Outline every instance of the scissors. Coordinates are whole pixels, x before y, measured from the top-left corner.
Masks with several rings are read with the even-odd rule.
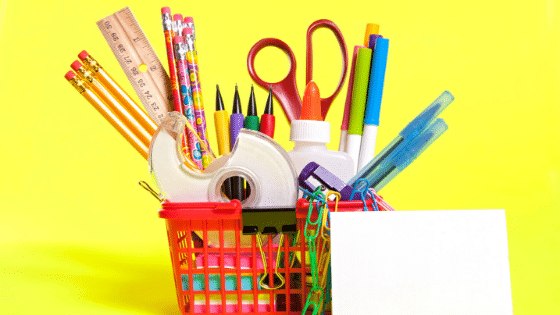
[[[275,38],[265,38],[255,43],[249,52],[247,62],[248,70],[251,77],[258,85],[268,90],[271,88],[274,95],[279,101],[289,122],[299,119],[301,113],[302,103],[298,90],[296,82],[296,60],[293,52],[285,42]],[[345,80],[348,66],[348,62],[347,47],[341,32],[334,22],[326,19],[322,19],[314,22],[310,25],[307,31],[306,68],[306,84],[312,80],[313,60],[312,35],[317,28],[327,28],[333,32],[339,44],[342,54],[343,64],[341,77],[337,87],[333,94],[326,98],[321,98],[321,113],[324,120],[333,101],[340,91]],[[276,47],[286,53],[290,61],[290,69],[288,75],[280,81],[275,83],[267,82],[263,81],[256,73],[254,63],[255,58],[259,51],[270,46]]]

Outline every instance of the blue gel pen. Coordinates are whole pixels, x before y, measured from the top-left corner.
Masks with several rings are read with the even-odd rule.
[[[445,90],[439,97],[406,126],[392,142],[388,145],[354,176],[346,184],[353,187],[357,180],[373,173],[376,169],[389,155],[395,151],[400,151],[396,149],[405,146],[412,141],[426,129],[437,117],[454,99],[451,93]]]
[[[436,121],[431,125],[421,134],[400,151],[396,152],[388,157],[373,174],[368,175],[367,178],[371,180],[370,185],[375,191],[379,191],[388,183],[414,161],[420,154],[446,131],[448,127],[443,119],[436,119]]]

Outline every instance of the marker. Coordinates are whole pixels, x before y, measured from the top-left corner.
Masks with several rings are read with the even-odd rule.
[[[358,170],[363,167],[374,157],[377,131],[379,124],[380,110],[382,99],[389,44],[389,40],[381,38],[376,39],[375,50],[374,49],[369,83],[364,121],[363,135],[361,140],[361,144],[358,165]]]
[[[233,152],[239,132],[243,128],[244,124],[244,116],[242,112],[241,104],[237,84],[236,84],[234,97],[233,104],[232,114],[230,117],[230,147]],[[244,180],[240,177],[231,177],[232,191],[232,198],[242,201],[244,198]]]
[[[366,26],[366,28],[364,40],[364,46],[367,47],[369,46],[369,36],[373,34],[379,34],[379,30],[380,26],[377,24],[372,23],[368,23]]]
[[[341,132],[339,146],[339,151],[346,152],[347,134],[348,127],[349,123],[350,109],[351,111],[352,94],[355,71],[356,59],[359,48],[367,48],[364,46],[355,46],[354,48],[352,61],[348,84],[348,88],[344,111],[343,118],[341,126]]]
[[[274,137],[275,125],[275,117],[273,114],[273,99],[272,88],[270,88],[268,97],[264,111],[263,115],[261,117],[260,132],[265,134],[272,138]]]
[[[257,115],[256,103],[255,98],[253,86],[251,86],[251,90],[248,107],[247,115],[245,118],[244,124],[244,128],[252,130],[259,131],[259,118]]]
[[[367,48],[359,48],[356,61],[356,67],[352,95],[352,99],[350,113],[346,152],[354,159],[356,169],[357,167],[359,159],[361,139],[363,131],[363,124],[366,102],[367,92],[371,61],[372,54],[372,50]]]
[[[216,85],[216,110],[214,114],[214,118],[218,145],[219,154],[222,155],[230,153],[230,134],[229,117],[227,112],[224,108],[223,100],[218,85]],[[224,183],[224,193],[229,199],[233,199],[232,195],[231,184],[231,179],[226,179]]]

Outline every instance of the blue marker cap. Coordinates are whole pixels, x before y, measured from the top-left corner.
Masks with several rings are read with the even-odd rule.
[[[364,120],[364,124],[379,126],[380,109],[382,98],[386,67],[389,44],[389,40],[384,38],[377,38],[376,40],[370,75],[370,80],[368,89],[367,102]]]

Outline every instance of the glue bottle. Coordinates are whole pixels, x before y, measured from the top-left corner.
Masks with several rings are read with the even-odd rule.
[[[318,87],[314,81],[310,81],[306,87],[303,98],[302,112],[299,120],[292,120],[290,134],[290,141],[294,142],[294,147],[292,151],[287,152],[293,163],[298,175],[309,162],[315,162],[329,171],[345,182],[351,179],[355,172],[355,162],[350,155],[344,152],[328,150],[326,144],[330,142],[330,123],[322,120],[321,111],[321,101]]]

